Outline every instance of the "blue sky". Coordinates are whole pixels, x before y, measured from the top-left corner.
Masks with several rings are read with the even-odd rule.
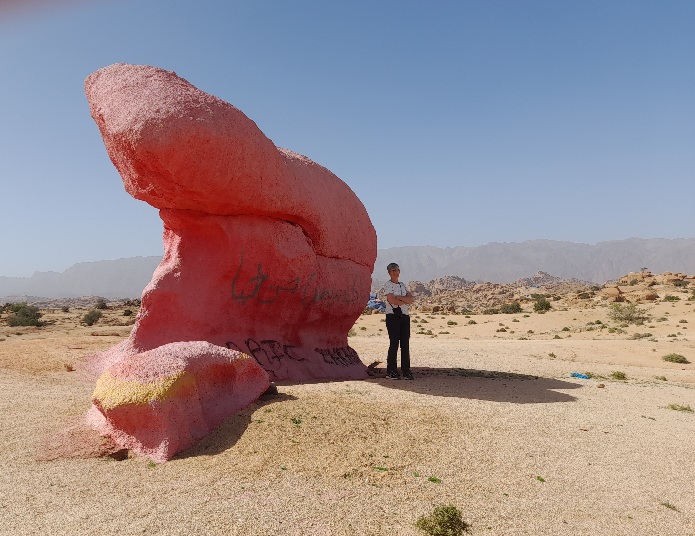
[[[588,243],[629,238],[695,238],[695,2],[689,1],[393,1],[214,0],[206,2],[150,0],[36,1],[30,9],[0,1],[0,186],[0,276],[30,276],[34,271],[63,270],[76,262],[161,254],[161,223],[155,209],[126,195],[89,113],[82,82],[91,72],[116,62],[153,65],[172,70],[200,88],[231,103],[248,115],[276,145],[304,154],[327,167],[349,184],[365,205],[377,231],[379,248],[408,245],[467,246],[543,238]]]

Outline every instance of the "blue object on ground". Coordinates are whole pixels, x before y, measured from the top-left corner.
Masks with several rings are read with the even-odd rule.
[[[377,293],[371,293],[370,298],[367,304],[367,308],[371,310],[378,310],[381,312],[385,312],[385,305],[383,301],[377,299]]]
[[[589,379],[589,376],[581,373],[575,372],[573,372],[569,375],[572,377],[583,379]]]

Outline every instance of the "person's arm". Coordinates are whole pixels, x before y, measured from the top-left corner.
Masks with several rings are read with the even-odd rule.
[[[405,304],[412,304],[415,298],[407,290],[405,296],[399,296],[392,294],[387,294],[386,297],[390,304],[396,307]]]
[[[406,290],[406,295],[404,296],[399,296],[399,301],[403,304],[412,304],[414,300],[414,298],[410,292]]]

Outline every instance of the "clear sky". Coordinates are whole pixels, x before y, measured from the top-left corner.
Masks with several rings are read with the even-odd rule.
[[[82,82],[91,72],[116,62],[153,65],[174,71],[194,85],[229,102],[247,114],[276,145],[304,154],[333,171],[353,188],[367,208],[377,232],[379,248],[407,245],[468,246],[543,238],[588,243],[629,238],[695,238],[695,1],[489,0],[412,1],[408,0],[214,0],[197,2],[172,0],[0,1],[0,276],[30,276],[34,271],[63,270],[76,262],[162,254],[161,223],[155,209],[126,195],[89,113]]]

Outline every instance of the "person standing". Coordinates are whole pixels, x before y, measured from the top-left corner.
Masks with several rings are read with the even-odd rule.
[[[400,344],[401,356],[401,369],[402,377],[407,380],[414,380],[410,368],[410,357],[409,346],[410,330],[409,305],[413,303],[414,299],[403,283],[399,282],[400,269],[397,263],[390,263],[387,267],[390,280],[386,282],[383,288],[383,292],[386,298],[386,325],[390,343],[387,356],[387,378],[396,380],[400,379],[397,364],[397,353]]]

